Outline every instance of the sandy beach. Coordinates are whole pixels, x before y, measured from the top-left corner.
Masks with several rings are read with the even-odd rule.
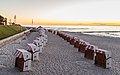
[[[22,48],[27,49],[27,43],[32,43],[36,36],[38,36],[38,34],[37,32],[33,32],[24,39],[21,38],[15,41],[10,44],[5,45],[4,47],[0,48],[0,75],[120,75],[120,57],[119,59],[120,53],[120,49],[119,45],[120,43],[120,39],[118,38],[113,38],[96,36],[88,35],[77,33],[70,33],[71,35],[76,36],[77,36],[85,41],[89,42],[91,44],[98,46],[98,48],[104,49],[108,50],[112,52],[112,68],[108,69],[105,69],[94,65],[94,61],[84,58],[84,54],[79,52],[77,48],[74,48],[74,46],[69,44],[69,43],[64,40],[58,36],[53,34],[49,32],[45,33],[48,35],[48,43],[46,47],[45,47],[43,51],[40,55],[39,61],[32,61],[32,70],[28,72],[19,72],[19,70],[18,69],[14,67],[15,58],[14,54],[17,48]]]

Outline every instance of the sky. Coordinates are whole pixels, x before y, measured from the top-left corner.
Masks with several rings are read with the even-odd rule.
[[[120,0],[0,0],[0,15],[1,15],[8,18],[8,22],[10,18],[11,20],[12,18],[12,22],[15,14],[17,17],[17,23],[24,24],[30,24],[32,23],[32,19],[34,20],[34,24],[49,23],[60,23],[60,22],[64,23],[71,22],[69,23],[76,22],[119,22],[120,20]]]

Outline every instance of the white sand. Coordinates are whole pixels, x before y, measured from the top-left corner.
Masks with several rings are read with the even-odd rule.
[[[106,49],[111,51],[112,53],[113,60],[113,64],[111,69],[104,69],[100,67],[95,66],[93,61],[84,58],[84,54],[79,52],[77,48],[75,48],[67,42],[58,36],[48,32],[47,34],[48,36],[48,43],[46,47],[44,49],[42,54],[40,54],[40,60],[38,61],[33,61],[32,64],[32,71],[26,72],[19,72],[19,70],[18,69],[14,67],[15,57],[14,55],[16,47],[17,48],[25,48],[26,50],[27,43],[29,43],[33,42],[33,38],[34,40],[37,35],[38,37],[37,33],[33,33],[28,36],[26,40],[22,40],[18,39],[18,40],[11,44],[9,44],[5,46],[0,49],[0,75],[120,75],[120,49],[119,45],[120,43],[120,39],[109,38],[103,37],[92,36],[84,35],[77,33],[76,34],[74,33],[71,35],[80,35],[80,38],[86,41],[91,43],[92,44],[96,45],[100,48]],[[20,43],[18,42],[19,40],[20,42]]]

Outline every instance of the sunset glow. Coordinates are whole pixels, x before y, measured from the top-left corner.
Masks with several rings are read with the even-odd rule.
[[[103,23],[119,25],[120,23],[120,10],[117,9],[120,9],[120,4],[119,6],[120,1],[118,0],[49,0],[15,0],[9,1],[11,0],[1,0],[0,3],[0,15],[1,15],[8,18],[8,23],[10,18],[13,21],[14,14],[15,15],[17,16],[17,23],[18,23],[26,25],[32,24],[32,18],[34,22],[34,25],[47,24],[67,24],[67,25],[72,24],[70,25],[74,24],[78,25],[79,24],[85,24],[85,25],[89,24],[93,25],[99,23]]]

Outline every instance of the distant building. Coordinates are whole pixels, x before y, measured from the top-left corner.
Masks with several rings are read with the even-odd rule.
[[[4,17],[0,15],[0,25],[7,25],[7,18],[4,18]]]
[[[4,17],[0,15],[0,25],[4,25],[3,21]]]

